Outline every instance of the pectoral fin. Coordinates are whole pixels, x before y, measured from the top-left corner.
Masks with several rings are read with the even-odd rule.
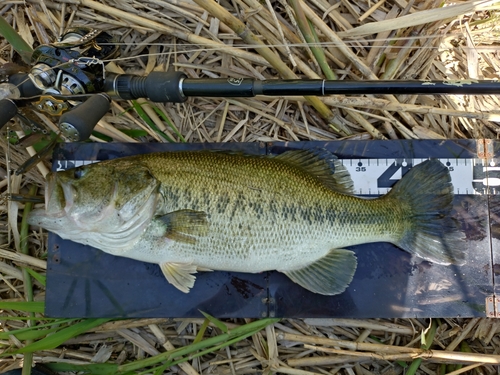
[[[171,212],[163,216],[159,217],[159,219],[166,224],[166,228],[165,237],[175,241],[193,244],[196,242],[195,236],[202,236],[208,234],[208,221],[206,212],[185,209],[187,210],[182,210]]]
[[[188,293],[195,283],[196,277],[191,274],[197,273],[197,269],[196,265],[189,264],[185,263],[163,263],[159,265],[161,269],[168,282],[183,292]]]
[[[303,268],[291,271],[279,271],[286,274],[291,280],[305,288],[315,293],[326,295],[334,295],[342,293],[348,286],[351,282],[357,266],[357,261],[353,251],[342,249],[333,249],[326,256]]]

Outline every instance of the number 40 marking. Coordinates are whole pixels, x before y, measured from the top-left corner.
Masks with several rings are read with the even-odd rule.
[[[412,162],[404,159],[398,159],[390,165],[377,179],[377,188],[391,188],[400,179],[391,179],[401,169],[401,177],[405,175],[412,167]]]

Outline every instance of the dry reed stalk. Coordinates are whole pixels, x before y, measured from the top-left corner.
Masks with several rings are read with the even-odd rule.
[[[500,364],[500,355],[496,355],[473,353],[456,352],[445,350],[428,350],[415,348],[394,346],[369,343],[362,343],[344,340],[340,340],[311,336],[299,335],[287,333],[280,333],[276,336],[278,340],[293,341],[310,344],[334,346],[348,349],[355,352],[341,351],[344,355],[348,354],[353,356],[370,357],[380,360],[386,360],[385,356],[389,354],[388,360],[391,360],[390,354],[407,354],[406,359],[420,358],[432,361],[438,360],[449,361],[453,363],[465,363],[476,362],[496,364]],[[309,366],[309,358],[301,359],[289,359],[288,364],[292,366]],[[320,348],[316,346],[316,350],[333,353],[338,353],[338,349],[324,348]],[[310,345],[305,347],[309,349],[314,348]],[[401,359],[399,356],[394,359]]]
[[[162,318],[150,318],[146,319],[131,319],[120,321],[115,321],[109,322],[95,328],[88,332],[100,332],[117,331],[120,329],[129,329],[155,324],[167,323],[171,321],[170,319]]]
[[[105,119],[101,119],[97,124],[96,129],[96,131],[100,132],[107,136],[111,137],[114,140],[120,142],[126,142],[135,143],[138,141],[131,137],[130,137],[116,129],[115,127],[108,123]]]
[[[364,362],[368,361],[379,360],[369,355],[359,355],[355,356],[349,353],[347,353],[348,351],[338,351],[338,355],[332,356],[318,356],[302,358],[290,358],[286,361],[289,366],[294,367],[309,367],[328,366],[346,364],[350,364],[358,362]],[[303,349],[306,349],[305,345]],[[345,354],[340,354],[342,352]]]
[[[317,47],[307,20],[302,8],[302,3],[297,0],[293,0],[292,5],[299,24],[305,39],[312,46],[310,46],[326,77],[326,79],[333,80],[337,79],[337,76],[329,68],[325,59],[325,56],[321,49]],[[386,139],[386,137],[373,126],[358,112],[350,109],[346,109],[347,115],[351,117],[354,121],[356,123],[360,125],[375,139]],[[308,76],[316,79],[321,78],[311,71]]]
[[[369,359],[373,360],[388,361],[410,361],[419,358],[433,362],[442,363],[459,363],[457,364],[476,362],[483,364],[489,363],[496,364],[500,364],[500,356],[496,355],[456,352],[435,350],[415,349],[410,352],[405,352],[381,354],[376,353],[376,349],[369,353],[334,349],[304,344],[304,348],[332,354],[341,354],[341,355],[357,357],[362,361]],[[306,358],[299,360],[288,360],[289,364],[300,367],[306,366],[310,366],[308,360],[317,359],[323,360],[322,364],[327,364],[327,359],[337,359],[337,355],[332,358],[326,357],[316,357]]]
[[[195,34],[189,33],[152,21],[143,18],[134,14],[123,11],[97,2],[92,0],[81,0],[81,4],[104,13],[141,25],[145,27],[152,28],[159,31],[176,37],[196,45],[196,44],[209,47],[215,50],[223,51],[236,57],[245,59],[261,65],[268,65],[266,60],[257,55],[233,48],[221,43],[213,41],[209,39],[201,37]]]
[[[377,34],[372,44],[372,47],[365,58],[366,62],[374,72],[377,75],[379,68],[376,63],[380,60],[383,51],[382,47],[388,45],[390,40],[388,38],[392,31],[384,31]],[[386,19],[394,19],[398,14],[399,10],[397,6],[393,6],[387,14]]]
[[[378,78],[369,68],[366,64],[359,59],[344,43],[339,37],[337,33],[333,32],[319,17],[316,13],[301,0],[302,6],[306,14],[309,18],[330,40],[335,43],[335,45],[354,65],[362,73],[364,77],[373,80],[377,80]],[[404,112],[399,113],[411,127],[417,125],[417,124],[413,118]],[[385,95],[391,102],[396,103],[399,101],[392,95]]]
[[[451,351],[455,350],[456,348],[464,339],[469,333],[477,324],[480,320],[479,318],[474,318],[469,321],[469,322],[459,335],[446,347],[446,350]]]
[[[348,319],[333,318],[325,319],[315,318],[317,319],[307,319],[307,318],[303,320],[307,324],[315,326],[323,326],[330,327],[334,326],[349,327],[354,327],[365,328],[370,330],[395,333],[407,335],[411,335],[412,336],[416,334],[414,328],[409,327],[398,324],[393,323],[372,321],[368,320]]]
[[[47,261],[39,259],[32,256],[7,250],[0,248],[0,258],[8,259],[13,261],[32,266],[42,269],[47,269]]]
[[[127,111],[117,103],[116,102],[112,102],[112,106],[116,108],[118,110],[119,114],[124,116],[126,117],[140,128],[145,131],[149,133],[147,134],[152,137],[154,139],[159,142],[161,142],[161,137],[155,132],[146,125],[143,122],[139,121],[134,117]]]
[[[228,99],[228,102],[236,105],[242,108],[251,112],[253,112],[263,117],[267,118],[271,120],[276,124],[280,126],[287,131],[289,135],[298,140],[298,138],[294,135],[294,131],[292,130],[292,126],[286,122],[281,120],[274,116],[270,115],[263,111],[257,109],[253,106],[246,104],[242,101],[240,101],[232,99]]]
[[[42,163],[41,162],[36,164],[36,167],[39,171],[44,178],[49,172],[50,172],[48,168]],[[37,153],[33,147],[31,146],[26,147],[26,149],[29,156],[33,156],[37,154]]]
[[[118,333],[118,334],[126,339],[145,352],[153,356],[158,355],[160,352],[143,337],[141,335],[126,328],[122,328],[115,331]]]
[[[484,363],[477,363],[475,364],[469,365],[457,370],[447,373],[447,375],[456,375],[464,373],[466,373],[480,366],[484,365]]]
[[[211,0],[195,0],[195,2],[226,24],[230,26],[232,30],[248,44],[257,47],[257,52],[267,60],[280,74],[284,79],[296,79],[297,77],[290,68],[284,64],[278,56],[268,47],[238,19],[230,14],[227,10]],[[333,124],[333,114],[327,106],[325,106],[317,97],[305,96],[306,100],[318,110],[322,117],[326,119],[332,126],[339,126]],[[346,135],[350,134],[347,128],[341,127],[336,130]]]
[[[322,98],[325,103],[334,106],[349,108],[350,107],[359,107],[371,109],[386,109],[389,111],[402,111],[418,113],[439,115],[468,118],[494,122],[500,121],[500,113],[486,113],[470,112],[457,109],[442,108],[438,108],[430,106],[419,105],[400,103],[394,103],[385,99],[358,97],[351,97],[334,96]],[[302,97],[297,97],[291,96],[290,99],[299,101]]]
[[[379,33],[385,31],[405,28],[458,17],[471,12],[480,11],[495,3],[494,1],[486,0],[481,0],[477,1],[468,1],[462,4],[457,4],[439,8],[425,10],[393,19],[366,24],[350,30],[337,33],[341,38],[352,38]]]
[[[256,0],[238,0],[238,4],[242,6],[244,10],[248,12],[252,9],[257,9],[261,10],[257,13],[249,15],[248,22],[251,22],[251,18],[256,17],[263,17],[267,22],[271,23],[275,20],[276,14],[272,14],[271,9],[263,9],[259,2]],[[284,23],[277,19],[278,24],[277,26],[282,30],[286,39],[289,40],[292,46],[292,49],[296,49],[296,46],[301,45],[302,41],[296,33],[296,31],[291,29],[288,25]],[[245,6],[243,7],[243,3]]]
[[[37,40],[45,44],[50,43],[51,39],[45,29],[43,24],[49,24],[49,22],[45,22],[42,24],[41,19],[42,18],[38,16],[36,11],[33,8],[29,7],[26,10],[26,14],[36,34]],[[18,20],[19,24],[23,24],[23,18],[19,17]],[[33,39],[32,37],[27,40],[30,40],[30,45],[33,45]]]
[[[364,13],[359,17],[358,18],[358,22],[361,23],[380,7],[385,3],[385,0],[380,0],[380,1],[373,5]]]
[[[320,375],[323,373],[316,372],[306,371],[298,369],[295,369],[283,366],[279,366],[275,368],[276,373],[279,373],[293,375]]]
[[[23,4],[14,4],[7,0],[8,5],[0,4],[0,12],[17,22],[28,36],[37,35],[38,41],[43,41],[43,33],[62,32],[68,27],[84,25],[110,30],[123,43],[122,58],[115,62],[128,73],[143,74],[152,70],[172,67],[183,70],[190,78],[213,77],[248,77],[258,79],[271,79],[277,74],[263,57],[245,50],[257,46],[243,45],[229,27],[190,0],[172,0],[116,1],[112,4],[102,1],[53,1],[29,0],[31,21],[24,18]],[[406,79],[428,79],[465,78],[474,74],[491,79],[498,79],[497,39],[485,36],[499,28],[482,12],[467,13],[457,22],[414,25],[421,35],[414,39],[408,26],[394,32],[386,26],[372,38],[368,34],[349,40],[340,36],[350,32],[357,33],[364,25],[377,25],[399,14],[394,22],[419,17],[436,3],[431,1],[409,3],[399,0],[392,3],[361,0],[331,4],[325,0],[302,1],[305,15],[312,21],[328,63],[341,79],[377,79],[384,75]],[[169,369],[170,373],[216,373],[220,374],[261,373],[263,368],[282,373],[303,375],[332,373],[349,374],[399,374],[403,369],[385,360],[411,359],[431,352],[398,352],[393,348],[418,346],[420,337],[413,334],[427,327],[423,320],[400,320],[394,325],[389,320],[332,320],[323,325],[313,321],[286,320],[235,346]],[[495,96],[467,97],[416,96],[388,97],[330,97],[321,99],[333,112],[336,122],[349,127],[353,139],[396,138],[431,138],[485,136],[496,136],[500,119],[499,100]],[[159,106],[171,118],[187,141],[219,141],[327,140],[338,139],[302,97],[273,98],[258,97],[250,99],[230,99],[190,98],[187,103]],[[111,356],[109,360],[122,363],[147,356],[156,351],[171,350],[192,342],[204,320],[139,319],[106,324],[65,343],[67,350],[59,349],[36,354],[36,362],[61,362],[85,364]],[[292,13],[285,2],[274,2],[275,10],[255,0],[233,0],[220,3],[240,20],[280,59],[299,77],[321,77],[321,73],[297,34]],[[473,352],[497,353],[500,342],[497,332],[498,324],[485,320],[445,319],[434,341],[434,346],[443,349],[468,343]],[[113,128],[120,127],[147,130],[147,139],[156,143],[165,141],[122,103],[113,102],[113,115],[106,116],[103,130],[115,140],[131,140]],[[19,301],[24,290],[21,272],[12,264],[24,262],[0,251],[1,294],[4,300]],[[333,349],[280,339],[281,332],[309,337],[326,336],[350,342],[354,345],[373,345],[378,339],[390,348],[386,353],[378,351],[355,351],[337,346]],[[441,363],[462,354],[443,350],[432,350],[439,357],[428,360],[419,368],[419,373],[435,374],[439,370],[433,363]],[[451,372],[455,374],[471,371],[494,374],[495,367],[484,363],[475,353],[466,353],[469,357],[481,361]],[[26,160],[27,152],[10,147],[13,168]],[[20,185],[35,179],[40,186],[44,182],[40,172],[32,170]],[[0,372],[9,366],[19,366],[21,357],[0,361]],[[6,321],[7,329],[23,328],[25,323]],[[42,116],[41,120],[49,129],[58,129],[51,119]],[[32,243],[36,247],[44,247],[38,232]],[[0,59],[8,61],[8,47],[0,40],[0,46],[6,53]],[[23,345],[18,341],[3,340],[0,345]],[[239,325],[241,320],[227,322],[230,329]],[[160,129],[165,124],[156,117],[155,122]],[[34,299],[44,299],[42,288]],[[17,312],[4,311],[5,315],[15,317]],[[327,355],[314,354],[321,350],[330,351]],[[27,265],[37,258],[24,258]],[[102,349],[105,343],[109,344],[108,351]]]
[[[7,276],[13,277],[19,280],[23,280],[23,276],[21,271],[17,268],[9,265],[3,262],[0,262],[0,273],[1,273]]]

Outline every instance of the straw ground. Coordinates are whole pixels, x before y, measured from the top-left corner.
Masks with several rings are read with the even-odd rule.
[[[11,26],[25,41],[0,39],[0,75],[26,70],[26,52],[40,44],[51,43],[72,27],[98,28],[114,35],[121,56],[105,61],[107,70],[143,75],[155,70],[180,69],[190,77],[279,78],[378,79],[470,80],[499,78],[499,6],[491,1],[452,1],[290,0],[193,0],[29,0],[23,1],[3,0],[0,5],[2,35]],[[75,371],[85,364],[91,373],[222,374],[282,373],[287,374],[421,374],[498,373],[500,342],[498,321],[486,319],[389,319],[259,320],[235,319],[222,322],[209,316],[205,319],[74,320],[50,319],[43,316],[47,245],[46,234],[29,228],[23,219],[33,204],[7,200],[9,194],[43,195],[44,176],[51,165],[45,160],[19,176],[6,177],[48,142],[48,137],[23,139],[26,129],[14,121],[2,130],[0,170],[0,372],[22,366],[26,375],[32,363],[48,364],[56,371]],[[111,110],[98,124],[91,140],[95,142],[252,142],[317,140],[498,138],[500,115],[497,96],[380,95],[318,98],[310,97],[259,97],[247,99],[191,98],[183,104],[151,104],[145,100],[113,102]],[[56,130],[57,119],[26,108],[25,114],[46,130]]]

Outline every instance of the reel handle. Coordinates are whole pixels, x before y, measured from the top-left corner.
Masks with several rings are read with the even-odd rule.
[[[17,110],[18,110],[17,106],[12,100],[8,99],[4,99],[0,100],[0,129],[4,126],[17,114]]]
[[[19,89],[21,98],[25,98],[37,96],[42,94],[42,90],[35,86],[29,75],[25,73],[17,73],[12,75],[8,77],[8,82],[14,85]]]
[[[104,94],[95,94],[84,102],[80,104],[70,111],[64,113],[61,117],[59,123],[59,127],[63,135],[74,142],[87,140],[90,136],[97,123],[110,109],[110,98]]]

